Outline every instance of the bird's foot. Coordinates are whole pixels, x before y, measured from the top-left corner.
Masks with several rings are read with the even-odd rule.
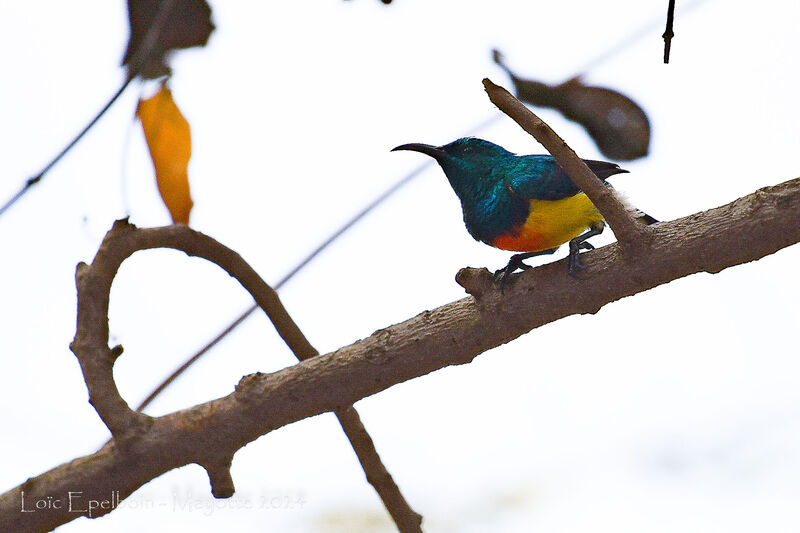
[[[513,255],[506,267],[503,268],[496,271],[493,276],[493,282],[499,286],[502,292],[504,292],[504,288],[507,281],[515,271],[520,270],[526,270],[532,268],[531,266],[524,263],[522,259],[517,256],[519,255]]]
[[[570,242],[570,252],[568,258],[568,274],[572,277],[578,279],[578,273],[583,270],[584,266],[580,259],[580,250],[584,249],[588,251],[594,249],[593,245],[584,241],[574,245]]]
[[[529,252],[516,254],[511,257],[506,267],[496,271],[493,276],[493,282],[500,287],[502,293],[504,289],[506,283],[517,270],[529,270],[532,266],[522,262],[526,259],[536,256],[555,253],[556,249],[555,248],[536,252]]]
[[[584,266],[580,260],[581,250],[585,250],[590,251],[596,248],[586,240],[591,237],[599,234],[603,231],[604,223],[598,223],[590,228],[587,232],[573,239],[569,242],[568,273],[573,278],[578,278],[578,273],[583,270]]]

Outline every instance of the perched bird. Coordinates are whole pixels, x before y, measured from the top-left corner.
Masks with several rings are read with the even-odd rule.
[[[462,138],[440,147],[417,143],[406,144],[396,147],[392,151],[405,150],[421,152],[433,158],[439,163],[461,203],[466,227],[472,237],[494,247],[511,251],[524,252],[512,256],[507,266],[495,273],[495,280],[503,284],[515,270],[531,268],[523,260],[537,255],[552,254],[562,243],[569,242],[569,273],[573,276],[582,268],[578,256],[581,249],[590,250],[594,248],[586,239],[601,233],[605,225],[603,218],[589,199],[574,183],[550,155],[528,155],[518,156],[491,142],[476,138]],[[613,175],[628,172],[614,163],[590,160],[583,160],[602,181]],[[651,217],[639,212],[644,223],[657,222]]]

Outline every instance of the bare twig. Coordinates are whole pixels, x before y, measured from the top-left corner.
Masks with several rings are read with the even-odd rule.
[[[670,55],[671,41],[674,36],[673,27],[674,20],[675,0],[669,0],[666,27],[664,34],[662,36],[664,40],[664,63],[668,65]]]
[[[645,38],[651,38],[653,32],[663,25],[663,16],[659,15],[626,36],[614,46],[608,49],[603,51],[597,56],[589,60],[582,69],[576,71],[579,73],[585,73],[595,68],[604,62],[614,57],[623,51],[628,49],[638,42]],[[689,13],[699,7],[709,0],[693,0],[682,3],[681,12],[684,17]]]
[[[279,334],[295,353],[315,353],[314,349],[293,322],[275,293],[239,255],[212,239],[183,225],[179,225],[141,230],[124,220],[116,222],[104,239],[91,265],[79,264],[76,276],[78,291],[78,325],[75,338],[71,346],[79,360],[89,390],[91,402],[115,439],[123,440],[151,417],[131,410],[121,397],[113,381],[112,368],[115,358],[108,346],[108,321],[107,316],[110,286],[121,263],[136,251],[164,247],[183,251],[189,255],[201,257],[217,264],[243,285],[269,317]]]
[[[354,407],[350,406],[344,409],[336,410],[335,414],[346,434],[357,456],[368,481],[379,495],[387,510],[401,533],[412,532],[422,533],[421,525],[423,517],[411,509],[391,475],[383,464],[371,438]]]
[[[504,88],[495,84],[487,78],[483,80],[484,87],[492,102],[530,134],[552,154],[558,164],[562,167],[577,186],[585,193],[607,221],[625,250],[636,248],[648,242],[650,234],[650,228],[635,221],[612,191],[601,182],[588,167],[575,153],[549,126]]]
[[[463,269],[458,279],[474,296],[447,304],[385,329],[351,345],[270,374],[256,374],[244,377],[231,395],[151,420],[138,439],[129,439],[123,451],[116,439],[94,454],[77,459],[31,479],[0,496],[0,531],[45,531],[91,512],[87,509],[78,512],[65,506],[28,513],[19,512],[23,496],[27,501],[64,497],[78,489],[85,500],[105,501],[111,493],[122,500],[150,480],[170,470],[191,463],[224,465],[233,452],[256,438],[284,425],[328,411],[339,411],[365,397],[394,385],[450,365],[467,363],[482,352],[509,341],[537,327],[570,315],[596,312],[605,304],[697,272],[718,272],[728,267],[758,259],[800,241],[800,177],[776,186],[765,188],[721,207],[655,226],[653,250],[639,261],[623,261],[619,256],[619,242],[597,249],[585,266],[592,276],[592,283],[578,281],[563,275],[565,265],[553,262],[523,273],[502,298],[496,291],[483,290],[491,285],[491,274],[484,269]],[[112,508],[100,508],[92,516],[107,514]],[[531,290],[536,290],[536,304],[531,306]]]
[[[242,284],[273,323],[282,338],[300,361],[317,356],[318,352],[309,342],[283,306],[278,296],[239,255],[207,236],[182,225],[145,229],[139,229],[124,220],[116,223],[106,236],[92,264],[79,266],[78,283],[78,329],[72,346],[81,364],[90,394],[90,400],[117,441],[129,442],[146,430],[151,420],[149,416],[130,410],[120,395],[113,380],[112,367],[121,350],[108,350],[107,314],[110,285],[121,263],[136,251],[155,248],[172,248],[214,262]],[[336,413],[341,424],[359,458],[368,480],[376,490],[401,531],[420,533],[421,516],[412,510],[380,459],[369,435],[360,420],[354,408],[350,406]],[[208,471],[215,497],[228,497],[233,494],[233,483],[229,470],[234,449],[225,454],[222,447],[219,455],[206,456],[200,464]]]

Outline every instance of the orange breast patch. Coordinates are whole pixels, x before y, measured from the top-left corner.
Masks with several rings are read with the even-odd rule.
[[[526,252],[535,252],[555,248],[581,234],[592,224],[604,220],[600,214],[585,194],[581,193],[571,197],[556,201],[530,200],[530,213],[524,224],[509,233],[495,238],[491,245],[504,250]]]

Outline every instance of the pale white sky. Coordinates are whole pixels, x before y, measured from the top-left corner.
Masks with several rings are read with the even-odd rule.
[[[403,384],[356,404],[386,463],[429,532],[721,531],[797,531],[800,469],[796,270],[800,254],[796,245],[758,262],[711,275],[697,275],[609,305],[595,315],[566,318],[479,357],[475,362]],[[418,154],[388,152],[403,142],[447,143],[496,113],[480,85],[484,76],[508,87],[508,79],[491,61],[490,49],[499,47],[517,73],[550,82],[561,81],[666,11],[666,2],[397,1],[388,7],[375,0],[261,3],[212,1],[217,28],[207,48],[176,54],[171,86],[192,128],[195,149],[189,173],[195,203],[192,225],[241,253],[270,283],[278,279],[339,224],[424,159]],[[663,28],[588,72],[587,81],[621,90],[647,109],[653,129],[650,157],[623,165],[631,171],[613,182],[635,204],[664,221],[707,209],[798,175],[798,3],[766,1],[755,11],[748,3],[707,0],[688,13],[678,0],[671,65],[661,64]],[[97,448],[107,432],[89,405],[77,362],[67,347],[75,331],[74,264],[91,259],[103,235],[129,205],[132,222],[142,226],[167,224],[140,131],[131,125],[138,89],[133,86],[110,113],[40,185],[0,219],[4,254],[0,314],[5,370],[0,375],[1,415],[9,430],[2,434],[1,490]],[[509,255],[473,241],[463,228],[459,206],[439,168],[433,167],[338,242],[280,292],[285,304],[314,345],[324,353],[423,311],[464,296],[453,275],[464,265],[500,268]],[[232,466],[237,495],[228,503],[211,500],[206,475],[197,465],[169,473],[140,489],[121,509],[98,521],[77,520],[58,530],[68,532],[190,528],[196,531],[392,532],[391,524],[331,414],[277,430],[239,451]],[[84,1],[0,4],[0,38],[5,76],[0,89],[0,201],[13,193],[69,140],[121,83],[120,61],[128,34],[124,2]],[[124,264],[112,290],[111,339],[126,346],[115,375],[126,400],[136,405],[161,379],[250,304],[244,292],[215,266],[167,250],[139,254]],[[293,360],[264,317],[255,316],[152,405],[150,414],[165,413],[229,393],[242,375],[291,365]],[[543,151],[511,121],[503,118],[479,134],[520,154]],[[549,110],[541,115],[584,157],[602,158],[581,129]]]

